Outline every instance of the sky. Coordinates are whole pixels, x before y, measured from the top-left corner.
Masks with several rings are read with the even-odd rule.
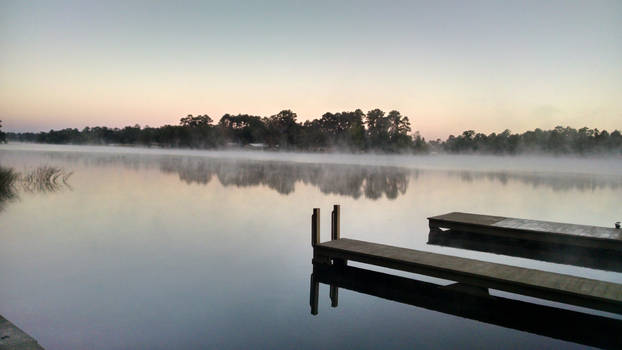
[[[296,112],[300,121],[321,117],[322,113],[376,108],[401,111],[426,138],[442,138],[470,129],[488,133],[509,129],[516,132],[559,125],[605,129],[622,129],[622,1],[220,1],[0,1],[0,116],[5,131],[41,131],[71,127],[177,124],[186,114],[207,114],[217,121],[224,113],[269,116],[287,108]]]

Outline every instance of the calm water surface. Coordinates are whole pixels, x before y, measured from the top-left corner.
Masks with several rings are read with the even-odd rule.
[[[38,340],[47,349],[59,349],[284,348],[544,348],[575,347],[579,345],[340,289],[339,308],[331,308],[326,285],[321,284],[319,314],[312,317],[309,306],[309,281],[311,272],[310,219],[313,206],[322,208],[322,238],[329,237],[329,210],[333,204],[342,204],[342,237],[346,237],[611,281],[622,283],[622,273],[572,266],[427,244],[429,231],[426,217],[456,211],[605,226],[621,219],[622,169],[620,160],[559,159],[545,158],[355,156],[144,150],[127,148],[54,146],[11,144],[0,146],[0,164],[22,171],[44,164],[58,166],[73,172],[68,186],[54,193],[20,192],[18,199],[3,204],[0,214],[0,313]],[[413,275],[423,281],[449,282]]]

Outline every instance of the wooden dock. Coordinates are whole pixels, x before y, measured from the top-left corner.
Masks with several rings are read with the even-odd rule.
[[[0,315],[0,350],[43,350],[36,340],[24,332],[12,323]]]
[[[339,207],[336,205],[332,215],[331,240],[320,244],[320,211],[316,208],[312,217],[312,230],[313,264],[345,265],[348,260],[445,279],[483,288],[488,288],[611,312],[622,313],[622,285],[614,283],[531,269],[415,250],[356,240],[341,238],[338,226]]]
[[[602,348],[615,349],[622,349],[622,337],[616,336],[622,332],[622,320],[522,301],[491,295],[456,284],[445,286],[394,275],[348,266],[332,266],[320,264],[314,266],[310,286],[310,298],[311,314],[318,315],[319,292],[318,283],[330,284],[331,306],[338,307],[338,291],[341,288],[413,306],[487,323],[580,344]]]
[[[622,229],[562,223],[483,215],[458,212],[454,212],[428,218],[431,230],[445,229],[518,239],[537,242],[558,244],[573,245],[590,248],[605,249],[622,252]]]

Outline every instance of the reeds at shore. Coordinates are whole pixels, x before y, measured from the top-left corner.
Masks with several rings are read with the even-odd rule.
[[[0,166],[0,211],[2,208],[2,204],[16,198],[19,189],[29,192],[52,192],[57,191],[64,187],[69,187],[67,181],[73,172],[68,172],[61,168],[50,166],[41,166],[23,173],[19,173],[12,169]]]
[[[15,197],[15,184],[18,178],[19,178],[19,174],[9,168],[0,167],[0,202],[6,201]]]
[[[64,169],[50,166],[41,166],[19,177],[19,180],[24,190],[34,192],[34,191],[41,192],[50,192],[58,190],[61,186],[66,185],[67,187],[67,180],[72,174],[72,172],[66,172]]]

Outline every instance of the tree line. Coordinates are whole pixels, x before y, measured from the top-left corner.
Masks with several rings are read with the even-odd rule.
[[[15,141],[61,144],[115,144],[172,147],[203,148],[207,149],[231,146],[248,147],[259,147],[268,149],[321,151],[332,150],[344,150],[354,152],[376,151],[385,152],[418,152],[425,151],[427,144],[418,132],[412,133],[409,118],[394,110],[386,113],[378,108],[365,113],[361,109],[350,112],[325,113],[321,118],[301,123],[297,119],[297,114],[289,110],[284,110],[275,115],[265,117],[243,114],[234,115],[224,114],[216,125],[209,115],[188,115],[180,119],[179,125],[167,125],[156,128],[152,127],[128,126],[123,128],[87,127],[81,130],[75,129],[52,130],[38,133],[9,133],[9,139]]]
[[[513,134],[507,129],[501,133],[492,133],[488,135],[470,130],[465,131],[459,136],[450,135],[446,141],[442,142],[438,140],[431,143],[435,148],[452,153],[476,153],[499,154],[539,153],[556,154],[577,154],[584,155],[609,153],[622,154],[622,134],[617,129],[610,133],[605,130],[592,129],[585,127],[578,129],[567,127],[558,126],[551,130],[536,129],[519,134]]]
[[[0,120],[0,143],[6,143],[7,141],[6,133],[5,133],[1,130],[2,128],[2,120]]]
[[[520,133],[511,133],[509,129],[499,133],[486,134],[468,130],[457,136],[451,135],[444,141],[439,139],[427,141],[417,132],[413,133],[409,118],[394,110],[387,113],[377,108],[365,113],[359,109],[334,113],[327,112],[317,119],[299,122],[295,113],[287,109],[269,117],[241,114],[236,115],[224,114],[216,124],[209,115],[188,115],[180,119],[179,124],[154,127],[127,126],[123,128],[87,127],[81,130],[75,129],[52,130],[38,133],[7,133],[6,138],[13,141],[65,144],[111,144],[212,149],[228,147],[262,148],[276,150],[328,151],[335,150],[354,152],[416,153],[440,152],[455,153],[511,154],[531,153],[562,154],[598,154],[607,153],[622,154],[622,135],[617,129],[612,132],[584,127],[580,129],[558,126],[550,130],[537,129]],[[0,142],[5,139],[5,134],[0,131]]]

